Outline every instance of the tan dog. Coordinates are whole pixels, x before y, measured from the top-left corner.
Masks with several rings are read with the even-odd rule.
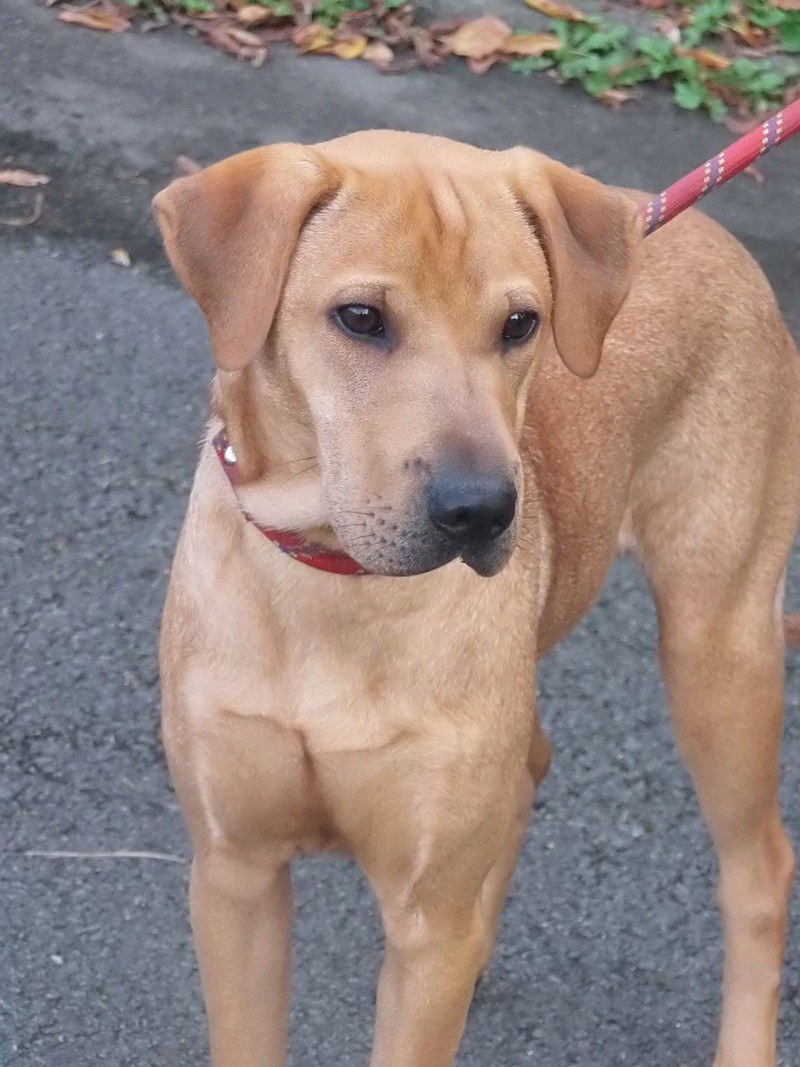
[[[295,854],[339,846],[353,852],[375,889],[387,931],[372,1057],[373,1067],[445,1067],[454,1059],[476,980],[490,957],[505,892],[549,749],[534,712],[536,660],[568,632],[596,598],[620,543],[641,559],[657,603],[662,664],[676,733],[719,855],[725,938],[724,999],[716,1067],[774,1067],[779,984],[794,860],[777,805],[784,643],[781,622],[784,569],[800,516],[800,364],[770,289],[758,267],[729,235],[700,214],[690,212],[641,244],[636,195],[610,189],[526,149],[497,153],[412,134],[373,131],[309,148],[285,144],[245,153],[173,184],[154,201],[170,259],[207,317],[216,363],[212,419],[174,564],[162,632],[164,734],[171,771],[194,840],[191,909],[216,1067],[275,1067],[285,1062],[291,905],[288,865]],[[242,508],[264,527],[293,531],[355,559],[369,576],[327,575],[283,554],[244,518]],[[224,426],[239,486],[233,490],[210,439]]]

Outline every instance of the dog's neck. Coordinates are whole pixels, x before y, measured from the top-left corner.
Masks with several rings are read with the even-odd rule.
[[[223,426],[213,437],[211,444],[235,494],[243,519],[251,523],[269,540],[285,553],[312,568],[344,576],[363,575],[369,573],[360,564],[345,553],[299,532],[298,527],[302,521],[308,522],[311,515],[318,513],[317,488],[311,486],[311,496],[307,491],[298,500],[292,492],[284,493],[284,487],[261,483],[240,488],[238,466],[234,447],[229,441]],[[253,504],[267,509],[272,517],[268,522],[259,519],[252,510]],[[284,517],[282,521],[277,520],[280,515]]]
[[[214,434],[223,429],[236,465],[236,493],[243,511],[257,524],[275,529],[314,533],[314,539],[333,548],[339,547],[330,525],[328,510],[323,491],[321,473],[310,433],[301,425],[293,426],[289,414],[277,398],[286,393],[286,383],[273,383],[253,365],[240,372],[216,375],[211,387],[211,409],[215,419]]]
[[[275,382],[263,369],[249,367],[234,374],[218,374],[212,383],[211,404],[213,416],[211,443],[232,487],[244,520],[249,521],[284,552],[313,568],[341,575],[357,575],[367,573],[345,553],[331,525],[313,438],[298,414],[299,405],[288,410],[282,399],[290,391],[286,382]]]

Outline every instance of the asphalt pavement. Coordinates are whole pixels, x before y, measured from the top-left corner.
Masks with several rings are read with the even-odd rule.
[[[168,566],[191,478],[211,368],[202,320],[166,271],[146,205],[182,151],[204,163],[251,144],[281,139],[317,140],[365,126],[396,126],[442,133],[492,147],[525,142],[619,184],[657,189],[723,145],[729,134],[701,118],[678,113],[657,93],[615,114],[542,77],[530,81],[498,72],[476,79],[460,68],[388,78],[361,64],[276,53],[261,70],[252,70],[167,30],[153,35],[97,36],[62,25],[29,0],[4,0],[0,12],[0,168],[11,163],[52,174],[41,221],[28,228],[0,227],[0,399],[4,420],[0,505],[0,1058],[1,1067],[194,1067],[207,1061],[202,1008],[186,915],[187,840],[166,774],[158,735],[157,630]],[[541,668],[540,703],[556,754],[540,796],[503,923],[497,956],[476,997],[458,1067],[711,1067],[721,955],[713,892],[716,865],[685,774],[676,758],[655,666],[656,622],[636,567],[617,564],[596,608]],[[368,889],[351,862],[327,858],[299,863],[291,1067],[348,1067],[366,1062],[382,936]],[[768,272],[797,338],[800,334],[800,139],[763,162],[764,185],[743,178],[710,198],[707,208],[744,240]],[[783,796],[789,831],[800,847],[800,656],[789,657]],[[781,1017],[781,1067],[800,1064],[800,902],[795,895]],[[33,852],[156,851],[161,859],[40,857]],[[791,572],[788,596],[800,605],[800,556]],[[112,264],[109,249],[128,249],[132,268]],[[20,208],[16,198],[0,205],[0,215]]]

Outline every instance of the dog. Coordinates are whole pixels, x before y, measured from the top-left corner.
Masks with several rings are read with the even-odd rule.
[[[190,905],[215,1067],[280,1067],[286,1056],[291,918],[290,861],[299,854],[342,848],[355,856],[377,896],[385,931],[385,955],[377,991],[372,1067],[447,1067],[456,1055],[476,981],[487,965],[536,788],[547,772],[551,751],[536,714],[536,664],[596,600],[618,549],[630,549],[642,564],[658,610],[660,660],[679,750],[691,773],[720,863],[719,897],[725,933],[724,991],[715,1067],[775,1067],[780,975],[795,858],[780,818],[778,787],[784,668],[782,605],[785,567],[800,519],[800,362],[766,278],[733,236],[692,210],[643,242],[639,193],[612,188],[524,147],[490,152],[434,136],[365,131],[310,147],[284,143],[244,152],[170,184],[153,202],[170,261],[206,318],[216,365],[209,424],[170,578],[160,646],[164,742],[171,775],[194,842]]]

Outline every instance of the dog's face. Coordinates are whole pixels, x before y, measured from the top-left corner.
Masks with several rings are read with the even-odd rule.
[[[634,208],[623,196],[525,150],[493,154],[439,139],[383,132],[355,135],[310,150],[285,145],[241,155],[173,185],[155,201],[172,262],[207,316],[216,357],[223,369],[238,370],[256,359],[299,399],[319,456],[330,522],[346,552],[374,573],[405,575],[431,570],[459,557],[480,574],[493,575],[506,563],[515,546],[523,491],[518,444],[533,369],[545,346],[555,343],[570,369],[586,377],[595,370],[607,327],[628,291],[635,238]]]
[[[306,224],[297,246],[276,319],[274,343],[305,399],[314,427],[332,525],[347,551],[373,572],[404,574],[433,569],[460,555],[481,574],[493,574],[506,562],[514,546],[522,489],[517,443],[526,384],[537,347],[537,330],[551,298],[545,258],[511,195],[492,188],[486,176],[412,173],[360,174]]]

